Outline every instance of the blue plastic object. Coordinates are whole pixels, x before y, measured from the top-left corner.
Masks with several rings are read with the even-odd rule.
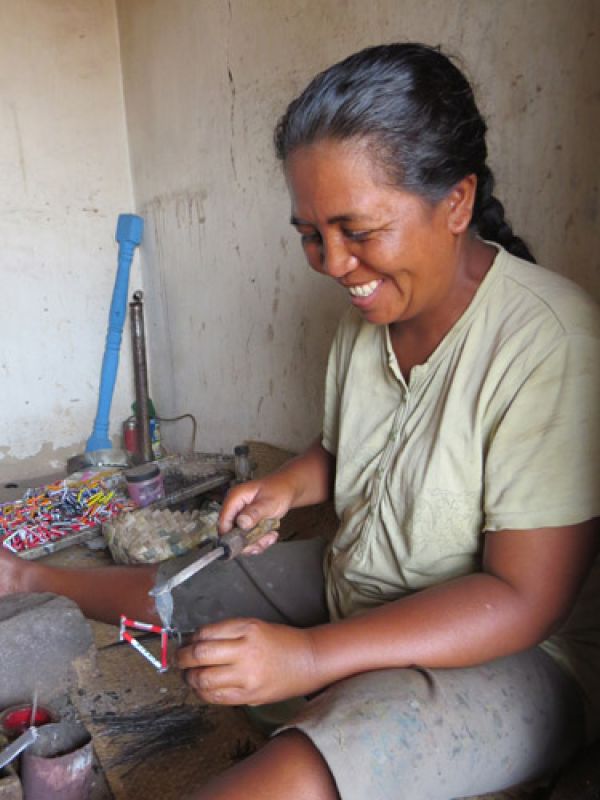
[[[113,448],[108,434],[110,413],[119,360],[119,355],[126,312],[130,270],[135,248],[141,243],[143,231],[143,218],[130,214],[120,214],[118,220],[115,238],[119,245],[117,272],[109,315],[106,343],[102,364],[99,395],[97,412],[92,433],[86,444],[86,452]]]

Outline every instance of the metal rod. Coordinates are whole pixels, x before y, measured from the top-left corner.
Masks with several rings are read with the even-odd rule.
[[[38,736],[38,730],[34,726],[30,727],[0,753],[0,769],[6,766],[32,744],[35,742]]]
[[[133,293],[133,299],[129,305],[130,311],[132,342],[134,376],[135,384],[137,436],[137,452],[138,460],[143,463],[153,460],[152,445],[150,431],[148,376],[145,340],[143,302],[143,294],[140,290]]]

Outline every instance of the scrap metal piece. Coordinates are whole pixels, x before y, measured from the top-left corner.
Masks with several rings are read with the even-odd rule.
[[[37,728],[32,726],[28,728],[25,732],[18,737],[0,753],[0,769],[8,765],[17,757],[31,745],[35,742],[39,735]]]
[[[173,602],[171,593],[173,589],[193,576],[199,571],[215,561],[220,559],[229,560],[238,556],[246,546],[254,543],[267,533],[279,527],[279,520],[273,519],[264,519],[256,527],[248,531],[235,527],[229,532],[221,536],[216,540],[214,549],[201,557],[159,585],[150,590],[149,595],[154,597],[157,611],[163,624],[167,627],[171,625],[173,610]]]

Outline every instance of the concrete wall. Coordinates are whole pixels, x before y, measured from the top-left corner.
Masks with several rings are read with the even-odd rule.
[[[515,230],[528,239],[541,262],[576,279],[600,298],[598,167],[600,161],[599,4],[593,0],[408,0],[170,0],[117,0],[131,161],[137,207],[146,219],[148,233],[143,250],[144,279],[148,289],[153,394],[163,416],[192,410],[199,418],[199,449],[227,449],[244,438],[257,438],[299,449],[319,431],[323,369],[337,319],[347,303],[337,287],[307,270],[296,235],[288,225],[289,201],[271,147],[271,128],[289,100],[316,71],[358,48],[382,41],[414,39],[439,44],[459,56],[476,85],[490,124],[491,161],[498,178],[498,194],[505,202]],[[167,440],[184,447],[187,435],[182,422],[178,436],[167,433]]]
[[[2,297],[0,324],[0,482],[61,468],[69,455],[81,450],[92,429],[109,307],[116,268],[115,229],[117,213],[131,210],[132,196],[124,118],[115,7],[113,0],[4,0],[0,4],[0,266]],[[126,339],[113,409],[114,423],[126,416],[132,393],[130,358]],[[136,265],[131,284],[137,288],[141,279]]]
[[[4,300],[0,320],[0,482],[57,468],[83,447],[93,423],[107,318],[116,266],[115,225],[118,212],[132,210],[128,134],[137,209],[148,224],[142,254],[147,306],[152,391],[162,416],[191,411],[199,418],[198,448],[225,450],[244,438],[257,438],[300,449],[319,430],[323,370],[330,340],[346,301],[335,286],[308,271],[288,220],[289,202],[271,146],[271,128],[288,101],[317,70],[358,48],[376,42],[410,38],[440,44],[460,56],[476,84],[490,123],[492,160],[514,228],[528,238],[541,261],[577,280],[600,298],[598,167],[600,161],[599,4],[588,0],[336,0],[115,0],[9,0],[0,3],[0,270]],[[133,393],[127,329],[112,414],[112,433],[126,414]],[[183,448],[190,442],[188,422],[163,428],[168,443]],[[142,278],[136,261],[130,288],[138,288]],[[124,118],[121,64],[126,97],[127,133]]]

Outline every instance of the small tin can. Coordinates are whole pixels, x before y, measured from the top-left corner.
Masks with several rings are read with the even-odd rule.
[[[122,433],[123,449],[130,455],[135,455],[137,452],[137,424],[135,416],[131,416],[123,422]]]
[[[132,456],[138,453],[137,421],[135,416],[131,416],[123,422],[122,435],[123,449]],[[158,418],[152,417],[149,420],[149,431],[151,442],[153,456],[157,459],[162,457],[162,450],[160,428]]]
[[[125,471],[125,476],[129,495],[138,507],[143,507],[151,503],[161,499],[165,496],[164,485],[162,475],[159,467],[155,463],[149,462]]]

